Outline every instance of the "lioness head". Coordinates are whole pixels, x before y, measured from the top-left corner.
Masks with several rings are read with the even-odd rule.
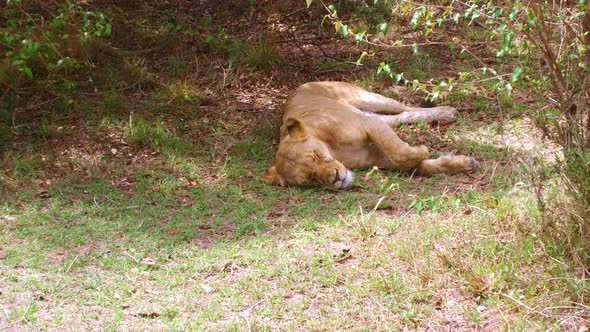
[[[326,143],[306,134],[303,123],[299,119],[289,118],[285,123],[287,136],[282,138],[277,152],[275,165],[270,168],[262,177],[265,181],[281,185],[281,186],[290,185],[319,186],[331,189],[339,190],[348,188],[352,183],[354,178],[353,172],[349,170],[342,164],[332,157]]]

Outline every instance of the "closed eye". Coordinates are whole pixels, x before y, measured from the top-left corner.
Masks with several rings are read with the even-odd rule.
[[[328,158],[325,156],[321,154],[316,150],[314,150],[313,155],[314,160],[319,161],[326,161]]]

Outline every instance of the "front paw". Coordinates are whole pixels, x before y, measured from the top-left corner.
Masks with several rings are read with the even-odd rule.
[[[469,157],[465,156],[466,160],[466,166],[464,172],[470,173],[474,172],[478,170],[480,165],[478,161],[471,157]]]
[[[451,157],[456,161],[459,161],[458,165],[462,165],[463,166],[457,168],[457,173],[471,173],[477,171],[479,168],[479,162],[473,158],[468,156],[460,155]]]

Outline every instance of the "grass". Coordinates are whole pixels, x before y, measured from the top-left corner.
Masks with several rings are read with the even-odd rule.
[[[422,178],[394,172],[356,172],[361,190],[338,193],[314,189],[274,187],[261,183],[258,177],[272,159],[272,150],[267,143],[274,126],[262,121],[246,137],[212,141],[211,151],[228,151],[223,160],[213,161],[205,151],[195,156],[173,149],[136,165],[129,159],[106,158],[84,165],[70,161],[86,170],[57,176],[42,163],[24,155],[3,159],[2,178],[29,185],[4,193],[0,207],[2,259],[2,325],[31,329],[104,329],[241,330],[245,328],[269,330],[338,330],[363,328],[369,330],[444,328],[479,329],[483,328],[541,330],[583,324],[579,313],[589,284],[576,278],[561,250],[543,246],[539,214],[532,191],[513,183],[528,181],[513,155],[505,155],[502,149],[468,151],[484,157],[481,175],[488,176],[495,160],[508,163],[495,168],[496,174],[507,174],[488,186],[463,176]],[[472,132],[479,134],[478,144],[486,145],[497,133],[484,127],[474,130],[467,125],[454,128],[446,137],[458,143]],[[166,140],[165,131],[143,119],[149,142]],[[147,144],[131,154],[140,155],[157,151],[161,145]],[[419,139],[429,128],[418,126],[413,139],[411,126],[406,128],[409,140]],[[134,136],[123,135],[129,128],[112,125],[102,130],[118,130],[131,144]],[[196,151],[198,142],[183,141],[189,151]],[[571,320],[566,324],[559,318],[565,313]],[[523,156],[527,154],[515,147],[513,154]],[[193,122],[190,130],[204,125]]]
[[[244,57],[223,68],[192,63],[193,57],[183,53],[166,61],[176,63],[170,80],[145,95],[112,91],[82,107],[92,116],[81,119],[51,119],[32,129],[29,136],[22,126],[0,159],[0,330],[205,330],[210,331],[273,330],[355,330],[364,331],[415,330],[583,330],[587,326],[589,285],[561,243],[549,240],[538,206],[531,170],[552,154],[552,146],[543,141],[518,102],[455,91],[448,103],[467,106],[453,126],[405,125],[395,130],[411,144],[427,144],[435,155],[452,152],[472,155],[481,162],[482,169],[473,175],[420,177],[396,171],[357,170],[353,190],[340,192],[306,188],[282,188],[262,183],[260,176],[272,162],[280,119],[279,102],[293,88],[272,71],[278,60],[273,48],[261,39],[239,45]],[[424,56],[411,58],[412,76],[437,77],[438,58]],[[220,87],[202,88],[195,79],[200,75],[214,75]],[[355,78],[364,86],[384,89],[388,85],[369,76]],[[265,70],[259,81],[239,84],[244,72],[253,75],[252,68]],[[210,91],[216,97],[205,100],[200,91]],[[555,184],[549,195],[560,195],[560,187]],[[2,122],[11,131],[16,131],[10,121]],[[504,112],[498,116],[498,102]]]
[[[248,67],[259,70],[265,70],[282,65],[283,61],[277,51],[276,46],[263,37],[258,36],[244,41],[236,41],[229,51],[231,59]]]

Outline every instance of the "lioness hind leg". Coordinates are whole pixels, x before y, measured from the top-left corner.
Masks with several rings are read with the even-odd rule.
[[[435,107],[437,108],[426,109],[422,109],[419,111],[404,112],[399,114],[392,115],[388,115],[369,113],[365,113],[366,116],[372,116],[376,117],[390,125],[407,124],[416,123],[422,121],[429,123],[435,123],[446,124],[454,122],[457,111],[455,109],[448,107]]]
[[[398,114],[404,112],[410,111],[413,109],[405,105],[391,98],[390,98],[358,88],[357,93],[352,94],[345,99],[348,103],[365,112],[388,114]]]
[[[417,171],[422,174],[432,174],[441,173],[452,174],[473,172],[479,168],[479,163],[474,159],[470,157],[462,155],[445,155],[447,156],[442,156],[436,159],[427,159],[422,161],[417,167]]]
[[[413,123],[418,121],[435,122],[443,122],[448,123],[453,122],[457,111],[455,108],[448,106],[441,106],[428,108],[414,107],[408,106],[394,99],[364,90],[359,88],[357,92],[344,99],[348,103],[363,111],[373,113],[387,115],[393,115],[392,121],[395,123]],[[415,114],[410,113],[418,113],[421,115]]]

